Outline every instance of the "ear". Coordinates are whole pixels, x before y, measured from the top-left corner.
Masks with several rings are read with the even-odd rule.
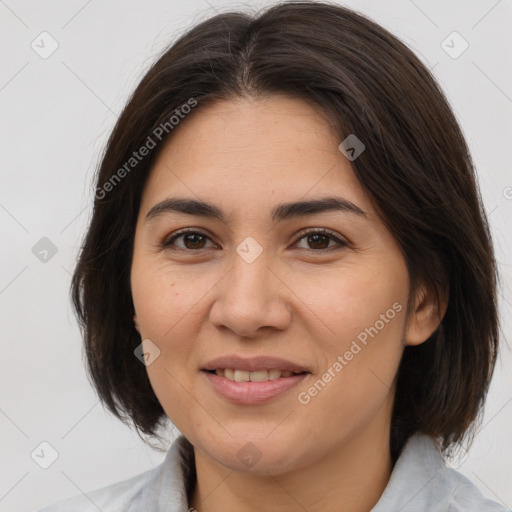
[[[426,341],[435,331],[439,326],[446,312],[448,301],[448,290],[444,290],[439,298],[439,304],[437,303],[435,291],[430,287],[422,285],[417,291],[413,305],[409,311],[405,330],[404,345],[416,346]]]
[[[133,318],[135,326],[135,328],[140,335],[140,330],[139,325],[138,323],[136,314],[134,314]]]

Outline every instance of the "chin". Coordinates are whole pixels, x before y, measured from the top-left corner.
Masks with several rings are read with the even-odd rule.
[[[292,443],[290,436],[276,437],[272,440],[268,437],[244,434],[238,437],[226,435],[227,439],[213,443],[211,437],[202,445],[205,452],[216,461],[232,471],[243,472],[264,476],[269,474],[279,474],[296,468],[297,460],[297,444]],[[288,439],[286,443],[284,437]]]

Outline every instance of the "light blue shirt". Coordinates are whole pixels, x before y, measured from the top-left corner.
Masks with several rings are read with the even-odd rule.
[[[484,498],[476,486],[460,473],[447,467],[433,440],[428,436],[416,433],[407,443],[401,453],[393,469],[391,477],[380,499],[370,512],[512,512],[504,506]],[[170,447],[163,462],[153,469],[126,480],[89,493],[66,499],[43,509],[38,512],[132,512],[188,512],[187,487],[191,483],[190,468],[193,463],[193,448],[183,435],[180,435]]]

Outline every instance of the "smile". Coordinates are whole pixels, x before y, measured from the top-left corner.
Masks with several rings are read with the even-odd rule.
[[[304,372],[295,372],[277,369],[251,371],[247,371],[235,369],[227,369],[216,369],[215,371],[216,375],[223,377],[231,381],[242,382],[261,382],[278,379],[282,377],[285,378]]]
[[[223,370],[220,369],[215,371],[208,371],[204,370],[201,372],[208,380],[210,385],[216,393],[225,399],[233,403],[243,405],[252,405],[261,404],[285,392],[298,385],[301,381],[305,379],[309,372],[293,373],[295,372],[276,370],[251,372],[227,369]],[[256,380],[253,380],[251,374],[256,374]],[[237,377],[243,380],[236,380]]]

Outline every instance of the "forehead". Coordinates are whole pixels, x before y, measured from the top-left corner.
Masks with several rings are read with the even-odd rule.
[[[332,195],[340,195],[367,210],[371,209],[367,197],[354,174],[349,161],[338,149],[341,140],[320,109],[300,99],[281,96],[274,96],[261,99],[238,99],[218,101],[198,107],[175,128],[160,153],[151,171],[143,196],[142,206],[147,210],[156,202],[164,199],[168,194],[178,194],[246,207],[275,203],[278,199],[293,200]]]

